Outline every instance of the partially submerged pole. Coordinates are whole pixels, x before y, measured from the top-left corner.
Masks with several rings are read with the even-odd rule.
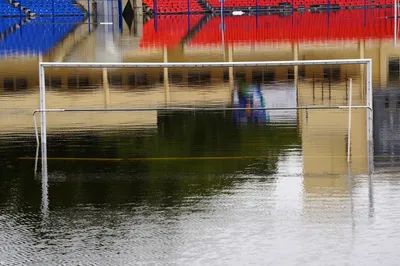
[[[397,46],[397,29],[398,25],[397,20],[398,22],[397,18],[398,8],[398,3],[397,1],[399,0],[394,0],[394,46]]]
[[[349,78],[349,95],[348,120],[348,131],[347,156],[347,162],[350,163],[351,145],[351,126],[352,120],[351,122],[352,116],[352,78]]]
[[[46,100],[45,81],[45,70],[44,68],[41,64],[39,68],[40,97],[40,109],[45,111],[46,107]],[[46,117],[46,112],[41,112],[41,140],[42,146],[46,144],[47,140],[47,134],[46,130],[47,126]]]

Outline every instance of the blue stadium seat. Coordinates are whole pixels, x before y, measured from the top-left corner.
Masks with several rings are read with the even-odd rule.
[[[22,18],[17,18],[13,17],[15,18],[0,18],[0,34],[4,33],[8,30],[10,29],[15,25],[19,23],[20,23]]]
[[[71,0],[18,0],[14,2],[19,2],[23,6],[29,9],[33,13],[34,13],[38,16],[49,16],[53,15],[58,16],[62,15],[63,16],[68,15],[79,16],[83,16],[84,12],[78,7],[73,4]]]
[[[0,17],[17,16],[18,16],[22,15],[21,11],[16,8],[4,0],[0,0]],[[23,16],[25,16],[24,14]]]
[[[7,36],[2,40],[0,40],[0,57],[15,55],[32,55],[45,54],[67,35],[68,33],[72,31],[75,26],[83,20],[83,18],[78,16],[70,16],[68,17],[39,17],[26,24]],[[11,21],[5,21],[5,19],[0,19],[0,27],[4,28],[13,23]]]

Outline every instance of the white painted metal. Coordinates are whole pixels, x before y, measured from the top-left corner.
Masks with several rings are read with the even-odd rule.
[[[311,105],[313,106],[291,107],[276,107],[264,108],[266,107],[253,108],[237,107],[239,108],[219,107],[212,107],[208,108],[196,107],[163,107],[157,108],[159,107],[129,108],[77,108],[55,109],[43,109],[45,110],[38,109],[34,110],[33,114],[44,112],[112,112],[141,111],[222,111],[245,110],[266,110],[270,111],[279,110],[291,110],[326,109],[346,109],[350,106],[321,106]],[[368,108],[368,106],[352,106],[352,108]]]
[[[234,110],[241,110],[241,108],[187,108],[183,107],[169,108],[131,108],[109,109],[46,109],[46,104],[45,99],[46,95],[45,86],[45,68],[200,68],[223,67],[254,67],[277,66],[295,66],[318,65],[358,64],[367,64],[367,102],[366,106],[340,106],[334,107],[320,106],[298,107],[288,109],[331,109],[348,108],[351,117],[350,108],[365,108],[367,113],[367,135],[368,155],[370,159],[373,155],[372,144],[373,131],[372,130],[372,121],[373,117],[372,108],[372,59],[343,59],[341,60],[315,60],[293,61],[270,61],[236,62],[221,62],[177,63],[91,63],[79,62],[75,63],[53,62],[39,62],[40,90],[40,109],[34,111],[41,113],[41,142],[44,147],[47,141],[46,122],[46,112],[75,112],[130,111],[149,111],[153,110],[188,111],[194,111],[207,110],[211,111]],[[282,108],[263,108],[266,110],[282,110]],[[36,121],[35,122],[35,131],[38,139]],[[252,110],[261,110],[255,108]]]
[[[350,85],[349,92],[349,101],[348,110],[349,108],[348,115],[348,137],[347,154],[347,162],[350,163],[351,145],[351,133],[352,117],[351,113],[352,109],[352,78],[350,78],[349,81],[349,87]]]
[[[64,68],[181,68],[226,67],[254,67],[277,66],[289,66],[322,65],[352,64],[366,64],[371,63],[371,59],[345,59],[343,60],[315,60],[293,61],[263,61],[241,62],[216,62],[182,63],[109,63],[88,63],[84,62],[80,63],[48,62],[43,62],[39,65],[45,67]]]
[[[394,37],[393,35],[394,41],[394,46],[397,46],[397,3],[398,5],[397,1],[399,0],[394,0]]]
[[[366,103],[369,108],[366,109],[367,129],[367,144],[369,161],[373,163],[369,163],[369,172],[372,173],[374,169],[373,162],[373,158],[374,154],[373,149],[373,99],[372,78],[372,61],[366,64],[368,65],[366,66],[367,70],[367,96]]]
[[[39,151],[39,147],[41,146],[37,145],[36,150],[36,154],[35,161],[34,172],[36,178],[37,175],[38,161]],[[35,122],[35,126],[36,128],[36,124]]]
[[[44,68],[41,64],[39,67],[39,73],[40,93],[40,109],[46,109],[46,99],[45,80],[45,70]],[[46,144],[47,140],[47,130],[46,132],[47,127],[46,116],[46,112],[42,112],[41,115],[41,140],[42,144]]]
[[[41,211],[43,216],[46,217],[48,216],[49,208],[48,189],[48,176],[47,157],[47,146],[43,144],[41,148],[42,152],[42,158],[41,162],[42,168],[42,181],[41,179],[42,187],[42,196]]]
[[[34,112],[33,119],[35,132],[36,140],[37,144],[39,144],[39,138],[36,119],[35,113],[37,112]]]

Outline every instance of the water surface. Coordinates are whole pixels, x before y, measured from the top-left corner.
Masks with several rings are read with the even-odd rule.
[[[135,265],[139,264],[222,265],[266,264],[305,265],[396,265],[400,240],[397,228],[400,184],[397,180],[399,165],[398,115],[399,49],[394,45],[390,20],[385,17],[390,10],[367,11],[366,17],[386,30],[378,30],[354,21],[352,31],[334,31],[339,22],[363,14],[357,10],[289,17],[270,16],[226,18],[226,35],[220,35],[218,17],[189,16],[163,17],[141,24],[104,25],[96,23],[110,19],[103,16],[94,21],[62,21],[64,27],[55,27],[59,21],[33,21],[0,41],[0,109],[0,265]],[[351,165],[347,165],[348,115],[347,110],[257,111],[161,111],[102,113],[48,113],[48,141],[45,161],[42,151],[37,149],[31,112],[39,106],[38,61],[173,62],[372,58],[374,91],[374,157],[368,158],[365,110],[353,109]],[[365,105],[365,70],[359,66],[325,66],[321,67],[239,68],[232,72],[228,69],[118,69],[114,70],[66,69],[47,70],[47,108],[188,107],[259,107],[332,106],[347,105],[351,95],[354,105]],[[275,24],[304,27],[304,33],[284,32],[277,37],[267,30]],[[41,42],[18,47],[11,44],[31,38],[23,33],[24,28],[31,34],[42,35]],[[333,30],[318,22],[330,20]],[[0,19],[7,26],[19,22]],[[352,77],[353,95],[348,91]]]

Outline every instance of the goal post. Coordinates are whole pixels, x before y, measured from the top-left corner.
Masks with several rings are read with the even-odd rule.
[[[124,63],[66,62],[39,62],[40,107],[33,112],[36,138],[38,145],[46,146],[47,140],[47,129],[46,112],[123,112],[131,111],[136,112],[153,110],[158,111],[164,110],[171,111],[195,111],[199,110],[203,111],[208,110],[212,111],[221,110],[238,110],[241,108],[214,108],[182,107],[148,108],[106,108],[102,109],[98,108],[94,109],[62,109],[62,107],[55,109],[46,109],[46,93],[45,70],[52,68],[86,68],[91,69],[95,68],[100,69],[109,68],[113,69],[130,68],[142,69],[151,68],[169,69],[170,68],[227,68],[231,69],[237,67],[263,67],[302,66],[344,65],[366,65],[366,74],[364,78],[366,93],[366,104],[359,106],[317,106],[313,105],[309,106],[295,107],[288,107],[283,109],[288,110],[315,109],[349,109],[349,120],[351,113],[351,108],[361,108],[366,109],[366,121],[367,157],[373,156],[373,151],[372,147],[373,139],[373,103],[372,80],[372,59],[342,59],[338,60],[313,60],[291,61],[262,61],[240,62],[196,62],[186,63],[182,62],[176,63]],[[40,113],[40,129],[40,142],[35,117],[35,113]],[[267,108],[260,108],[265,110],[282,110],[282,108]],[[261,110],[258,108],[252,108],[255,110]]]

